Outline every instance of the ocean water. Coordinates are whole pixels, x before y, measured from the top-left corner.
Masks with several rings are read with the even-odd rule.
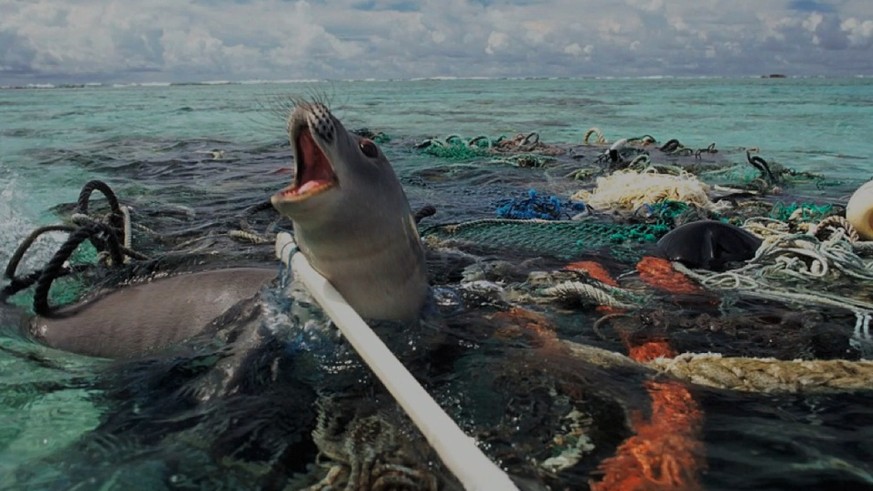
[[[243,211],[288,184],[291,159],[284,119],[295,98],[324,99],[348,128],[381,132],[389,138],[381,143],[403,183],[414,210],[431,203],[438,211],[424,226],[493,217],[496,204],[534,189],[566,199],[584,184],[564,177],[576,167],[592,167],[595,151],[584,150],[544,168],[519,168],[484,157],[449,161],[416,149],[426,139],[456,134],[466,138],[537,132],[542,142],[579,149],[586,129],[597,126],[610,141],[649,134],[662,143],[673,138],[694,149],[716,144],[720,164],[745,166],[745,149],[756,148],[766,160],[818,178],[782,186],[784,200],[838,205],[873,174],[869,148],[873,125],[873,79],[848,79],[440,80],[30,88],[0,89],[0,262],[4,267],[19,243],[37,226],[59,222],[88,180],[103,179],[134,211],[134,220],[156,232],[141,245],[151,253],[183,250],[202,238],[224,262],[270,262],[271,249],[227,241],[223,234],[238,226]],[[112,363],[44,349],[17,335],[15,313],[0,316],[0,489],[125,489],[134,482],[139,489],[296,488],[300,476],[312,471],[311,408],[322,378],[306,387],[295,379],[281,391],[259,378],[249,399],[192,406],[179,395],[194,386],[199,359],[189,354],[139,363]],[[644,414],[652,408],[638,379],[615,373],[579,374],[544,360],[543,370],[524,372],[508,361],[530,363],[544,354],[532,346],[486,342],[481,318],[493,316],[492,306],[482,312],[446,313],[449,336],[457,344],[441,371],[422,371],[441,402],[466,430],[478,434],[485,450],[512,473],[554,489],[580,489],[599,479],[598,465],[614,453],[630,430],[617,414]],[[870,392],[805,395],[745,394],[691,387],[703,418],[695,480],[705,489],[769,489],[810,488],[873,489],[873,397]],[[769,328],[732,337],[695,330],[674,340],[690,350],[713,350],[776,357],[862,357],[834,340],[832,349],[795,345],[782,305],[772,322],[759,304],[744,312],[725,313],[736,328],[749,314],[753,328],[770,321]],[[554,440],[567,431],[566,412],[584,406],[600,431],[591,430],[595,449],[563,471],[546,471],[530,463],[556,452]],[[559,335],[621,352],[619,339],[605,339],[591,327],[601,315],[589,310],[578,315],[553,314]],[[851,333],[854,316],[829,311],[816,313],[826,325],[821,332],[804,332],[805,340]],[[39,243],[22,267],[40,268],[64,238],[53,236]],[[567,387],[596,389],[579,397],[585,404],[554,398]],[[248,434],[227,424],[232,415],[255,420]],[[443,271],[440,287],[452,291],[457,274]],[[288,404],[288,410],[263,417],[263,405]],[[293,437],[303,443],[274,448],[265,443]],[[697,305],[687,314],[699,321],[710,307]],[[31,297],[22,292],[11,300],[26,309]],[[261,217],[254,225],[267,229],[273,217]],[[634,269],[620,261],[610,264],[614,271]],[[300,417],[291,429],[276,422]],[[560,257],[535,266],[557,266]],[[535,255],[507,258],[522,263]],[[380,388],[368,379],[369,395]],[[274,357],[293,357],[280,349]]]

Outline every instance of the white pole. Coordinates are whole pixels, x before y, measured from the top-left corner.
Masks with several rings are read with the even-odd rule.
[[[474,440],[466,435],[430,396],[333,286],[311,266],[305,256],[298,251],[291,235],[287,233],[279,233],[276,242],[276,253],[283,263],[291,265],[296,277],[300,279],[347,339],[416,425],[445,464],[469,491],[497,491],[518,489],[505,473],[485,456],[475,444]]]

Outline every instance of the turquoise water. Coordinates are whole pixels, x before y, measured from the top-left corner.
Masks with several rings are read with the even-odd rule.
[[[17,244],[36,226],[59,221],[56,205],[74,202],[83,183],[102,178],[139,212],[138,219],[176,240],[150,246],[171,248],[198,235],[219,234],[234,226],[241,210],[261,201],[287,183],[290,153],[283,127],[290,96],[325,98],[347,128],[368,128],[391,137],[382,147],[399,173],[414,208],[431,202],[439,211],[430,224],[493,216],[494,203],[535,187],[567,198],[580,185],[560,178],[564,172],[519,169],[480,161],[446,162],[415,150],[415,144],[431,137],[487,135],[491,137],[536,131],[547,144],[579,145],[586,129],[598,126],[609,140],[651,134],[661,142],[674,138],[697,149],[715,142],[726,162],[744,163],[743,148],[757,147],[765,159],[798,170],[823,175],[829,185],[788,188],[787,194],[842,204],[857,185],[873,177],[869,148],[873,125],[873,79],[707,79],[587,80],[440,80],[242,85],[138,86],[0,90],[0,264],[5,265]],[[171,392],[142,374],[154,366],[119,366],[40,348],[14,335],[14,319],[3,317],[0,341],[0,488],[121,489],[138,479],[148,489],[214,488],[219,481],[231,488],[248,486],[244,473],[206,452],[208,434],[158,429],[158,421],[181,423],[182,406],[162,406],[155,401]],[[710,462],[703,480],[707,489],[784,489],[800,486],[846,485],[850,489],[873,488],[870,466],[873,413],[869,394],[741,397],[714,391],[699,391],[708,423],[703,436]],[[450,388],[477,388],[482,382],[449,379],[439,386],[443,399],[471,429],[484,424],[479,419],[502,418],[500,402],[481,395],[452,395]],[[584,486],[597,461],[612,454],[613,445],[575,471],[548,482],[552,485]],[[598,341],[588,330],[597,316],[585,315],[566,326],[577,341]],[[35,268],[48,259],[63,237],[54,237],[44,242],[24,264]],[[269,250],[231,250],[232,244],[216,243],[226,257],[269,258]],[[508,445],[491,442],[491,449],[513,466]],[[516,397],[513,410],[532,415],[536,401],[523,411]],[[762,356],[774,346],[764,343],[754,354]],[[184,487],[172,480],[188,471]],[[478,357],[457,364],[476,366]],[[156,421],[134,417],[138,410]],[[180,470],[173,462],[179,459],[189,468]],[[619,387],[630,382],[609,379]]]

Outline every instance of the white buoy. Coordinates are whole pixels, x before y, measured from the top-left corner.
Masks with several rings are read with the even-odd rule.
[[[873,181],[869,181],[857,189],[848,202],[846,210],[846,218],[864,240],[873,240]]]

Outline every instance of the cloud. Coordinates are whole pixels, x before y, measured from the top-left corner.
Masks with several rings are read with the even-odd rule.
[[[31,62],[36,56],[36,51],[30,44],[27,38],[19,34],[16,29],[6,28],[0,31],[0,73],[17,74],[25,74],[30,72],[31,66]]]
[[[873,20],[869,20],[861,21],[853,17],[843,21],[840,26],[841,30],[846,33],[846,36],[851,47],[866,49],[873,47]]]
[[[27,2],[0,0],[0,84],[52,81],[156,81],[223,79],[401,78],[439,76],[740,75],[754,75],[776,71],[804,75],[873,73],[873,19],[868,0],[762,2],[758,0],[590,0],[584,3],[573,0],[421,0],[133,0],[33,0]]]
[[[805,12],[834,12],[834,7],[828,4],[827,4],[812,0],[793,0],[789,2],[789,9]]]

